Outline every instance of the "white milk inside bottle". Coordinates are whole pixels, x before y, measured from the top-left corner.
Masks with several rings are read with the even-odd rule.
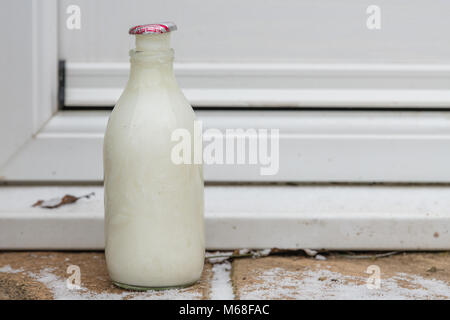
[[[204,260],[204,249],[203,184],[202,166],[193,162],[177,164],[171,159],[172,149],[177,142],[170,139],[174,130],[182,128],[192,136],[192,159],[194,151],[194,112],[181,91],[173,74],[173,51],[170,47],[170,32],[177,28],[171,23],[138,26],[130,29],[130,34],[136,35],[136,49],[130,51],[131,70],[129,80],[124,91],[110,115],[104,141],[105,230],[106,245],[105,252],[108,271],[113,282],[119,286],[131,289],[161,288],[186,286],[196,282],[201,276]]]

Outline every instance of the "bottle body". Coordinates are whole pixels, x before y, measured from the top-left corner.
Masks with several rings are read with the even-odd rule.
[[[167,61],[167,55],[156,52],[151,52],[137,58],[132,64],[130,78],[126,88],[116,105],[109,119],[104,142],[105,214],[106,260],[109,274],[113,281],[120,285],[135,287],[168,287],[189,285],[201,277],[204,260],[203,174],[201,164],[190,163],[176,164],[171,159],[172,149],[175,143],[171,138],[172,132],[177,129],[186,129],[194,138],[194,112],[179,88],[173,75],[171,58]]]

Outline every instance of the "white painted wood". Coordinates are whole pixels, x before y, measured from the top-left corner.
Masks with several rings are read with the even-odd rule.
[[[203,129],[216,128],[223,131],[228,128],[280,129],[279,173],[272,176],[260,176],[260,166],[255,165],[217,164],[205,164],[204,169],[205,180],[211,182],[342,182],[365,183],[369,182],[436,183],[450,183],[450,173],[447,166],[450,161],[450,112],[350,111],[302,111],[298,110],[282,111],[217,111],[197,110],[198,119],[203,121]],[[106,111],[69,111],[59,113],[0,170],[0,175],[9,181],[102,181],[102,141],[108,115]]]
[[[275,64],[249,63],[177,63],[174,68],[178,81],[190,103],[195,106],[244,106],[267,107],[354,107],[379,108],[406,107],[425,108],[443,108],[450,107],[450,65],[422,64],[317,64],[279,63]],[[111,106],[115,104],[127,82],[129,71],[129,63],[67,63],[67,84],[65,106]]]
[[[161,1],[133,0],[126,1],[118,0],[62,0],[59,5],[60,37],[60,57],[70,62],[126,62],[133,40],[127,33],[131,25],[171,20],[176,22],[179,28],[173,35],[173,44],[178,62],[247,62],[274,63],[278,62],[323,63],[450,63],[450,44],[445,30],[450,30],[449,10],[450,4],[447,0],[434,0],[432,4],[424,0],[372,0],[321,1],[305,0],[264,1],[254,0],[239,1],[199,0],[184,1],[178,0]],[[80,5],[82,17],[81,30],[68,30],[65,26],[67,5]],[[374,4],[381,8],[381,30],[369,30],[366,25],[369,16],[366,12],[368,6]]]
[[[32,43],[31,38],[31,34],[27,33],[22,36],[21,41],[16,41],[17,35],[10,32],[10,25],[17,24],[26,24],[31,20],[32,14],[32,6],[23,2],[11,1],[3,1],[1,5],[0,16],[0,30],[1,38],[5,44],[0,51],[0,67],[2,71],[0,74],[0,84],[3,102],[0,108],[0,143],[2,150],[0,153],[0,165],[4,163],[30,136],[32,132],[32,120],[27,114],[30,110],[32,94],[32,85],[31,80],[27,77],[32,66],[31,61]],[[13,56],[17,56],[17,61],[9,58]]]
[[[15,153],[19,150],[22,145],[45,123],[56,110],[57,53],[56,34],[57,24],[56,17],[56,0],[48,1],[28,1],[24,2],[10,1],[2,1],[0,5],[0,31],[3,44],[0,54],[0,81],[2,105],[0,109],[0,167]],[[27,26],[27,32],[18,32],[17,26]],[[15,28],[16,32],[11,31]]]
[[[59,16],[55,14],[56,0],[25,2],[3,1],[0,6],[0,31],[5,44],[0,57],[2,97],[3,105],[0,109],[0,179],[8,181],[102,181],[101,147],[107,116],[104,112],[63,112],[50,119],[56,108],[56,55],[69,61],[68,100],[72,105],[111,104],[126,79],[128,37],[124,31],[132,24],[173,18],[184,33],[174,33],[174,44],[177,54],[176,73],[190,100],[201,106],[226,105],[242,106],[437,107],[447,107],[450,47],[446,33],[435,30],[449,30],[448,1],[437,1],[431,6],[423,1],[409,1],[407,10],[397,1],[380,1],[385,17],[381,33],[365,29],[365,2],[339,4],[331,2],[288,1],[282,5],[274,1],[255,6],[255,1],[218,3],[198,0],[194,3],[175,2],[59,1]],[[332,249],[448,249],[448,192],[446,187],[355,187],[340,189],[265,186],[261,187],[207,187],[208,248],[255,247],[326,247]],[[450,182],[448,112],[271,112],[221,112],[199,111],[198,115],[208,128],[280,128],[283,134],[280,144],[280,172],[277,176],[261,177],[257,168],[246,166],[205,166],[206,181],[246,182]],[[30,193],[1,187],[0,206],[0,247],[12,249],[28,248],[69,249],[103,248],[101,196],[93,210],[92,203],[49,212],[28,208],[35,198],[53,196],[54,189],[47,193],[34,190]],[[69,31],[55,23],[65,24],[65,6],[69,3],[82,6],[82,30]],[[18,34],[10,31],[16,25],[28,25],[31,32]],[[319,210],[317,203],[331,206]],[[109,32],[98,33],[107,25]],[[267,21],[275,22],[267,29]]]
[[[207,186],[205,191],[206,240],[208,249],[263,248],[306,248],[344,250],[450,250],[450,187],[446,186]],[[69,187],[41,187],[0,187],[0,249],[103,249],[103,188],[99,186]],[[95,191],[95,196],[90,199],[83,199],[75,204],[51,210],[30,207],[37,199],[48,199],[66,194],[83,195]]]
[[[33,8],[33,17],[31,31],[33,47],[32,56],[32,70],[31,75],[33,87],[33,93],[31,105],[33,109],[32,118],[33,116],[33,132],[36,133],[51,117],[58,110],[58,31],[57,0],[42,1],[36,0],[31,1]]]
[[[437,108],[450,108],[450,43],[444,30],[450,30],[450,21],[446,12],[450,12],[450,2],[444,0],[434,1],[432,7],[425,0],[380,0],[375,4],[381,8],[381,29],[369,30],[366,24],[368,17],[366,10],[373,2],[369,0],[348,0],[341,4],[331,0],[313,1],[308,0],[264,1],[253,0],[209,1],[204,0],[151,2],[143,0],[121,1],[64,0],[60,2],[60,57],[68,62],[67,106],[113,106],[123,89],[128,75],[128,50],[133,48],[133,37],[126,34],[130,26],[151,21],[172,20],[178,23],[179,30],[173,33],[173,46],[176,52],[176,75],[190,102],[196,106],[318,107]],[[65,26],[67,16],[66,7],[74,4],[79,5],[82,15],[81,30],[68,30]]]
[[[450,105],[450,90],[372,90],[334,90],[320,89],[316,90],[278,89],[182,89],[191,106],[200,107],[270,107],[274,108],[283,107],[319,107],[350,108],[354,107],[371,109],[376,108],[416,108],[420,109],[439,108],[449,109]],[[67,88],[66,101],[66,107],[85,107],[114,106],[123,91],[123,88]]]

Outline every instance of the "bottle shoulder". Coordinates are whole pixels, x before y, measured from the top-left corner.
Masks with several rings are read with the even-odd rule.
[[[163,129],[173,130],[177,128],[191,128],[195,119],[195,114],[192,108],[184,96],[181,92],[166,90],[149,90],[126,88],[113,109],[108,122],[107,131],[114,127],[124,130],[127,128],[146,128],[143,132],[160,131]]]

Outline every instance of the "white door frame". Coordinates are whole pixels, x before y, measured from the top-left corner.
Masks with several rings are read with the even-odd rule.
[[[0,156],[0,179],[8,180],[3,174],[3,167],[12,157],[33,140],[35,136],[44,125],[57,112],[57,67],[58,61],[57,46],[57,0],[42,1],[34,0],[25,2],[5,1],[2,10],[5,15],[0,22],[6,45],[2,49],[2,73],[0,77],[1,87],[6,90],[2,94],[3,103],[0,109],[0,142],[2,149]]]
[[[280,172],[273,176],[261,176],[257,167],[238,165],[205,165],[205,180],[209,182],[343,182],[370,183],[375,182],[400,183],[450,183],[450,173],[446,164],[450,162],[450,111],[318,111],[292,110],[280,111],[260,110],[246,111],[238,110],[216,111],[199,110],[197,113],[205,128],[269,128],[280,129]],[[91,111],[57,111],[57,57],[58,1],[35,1],[14,6],[29,24],[31,32],[19,39],[13,34],[9,37],[11,45],[6,48],[15,58],[2,75],[2,82],[11,94],[7,96],[10,107],[3,105],[0,141],[5,147],[0,157],[0,180],[13,181],[101,182],[102,178],[101,146],[108,113]],[[440,83],[450,76],[450,66],[380,66],[373,68],[342,66],[298,66],[292,69],[285,65],[274,66],[259,64],[251,66],[233,65],[231,69],[203,64],[181,66],[179,70],[184,81],[190,83],[193,76],[204,77],[212,73],[226,89],[219,93],[217,103],[225,103],[237,91],[229,88],[234,78],[241,76],[248,81],[269,72],[276,80],[298,76],[305,72],[311,77],[331,78],[342,75],[364,79],[370,82],[371,77],[391,77],[395,79],[416,78],[417,91],[409,106],[428,103],[432,106],[446,106],[449,90],[444,90],[433,99],[427,99],[420,87],[421,83]],[[80,85],[87,79],[94,89],[85,88],[81,90],[98,90],[101,77],[110,77],[115,65],[97,66],[93,79],[90,66],[74,65],[75,74],[68,77]],[[353,106],[359,104],[369,106],[370,99],[357,94],[365,90],[351,89],[352,94],[339,93],[345,100],[337,100],[339,105]],[[261,100],[263,106],[272,105],[267,96],[275,92],[259,89],[251,89],[263,92]],[[116,83],[122,82],[127,72],[122,64],[118,68]],[[321,96],[322,105],[327,105],[324,97],[330,93],[326,88],[319,88],[315,94]],[[18,81],[8,75],[17,72],[17,61],[23,62]],[[396,105],[398,96],[394,90],[390,94],[390,105]],[[196,96],[203,101],[212,93],[209,89]],[[5,20],[4,30],[18,18],[11,15],[11,21]],[[387,99],[376,94],[379,104]],[[23,80],[31,80],[25,85],[20,85]],[[294,94],[291,99],[302,100]]]
[[[263,248],[283,248],[298,249],[305,248],[343,250],[445,250],[450,248],[450,188],[443,186],[354,186],[349,185],[331,186],[311,185],[298,186],[274,185],[214,186],[206,185],[205,192],[206,245],[208,249]],[[104,215],[102,186],[84,186],[20,186],[0,188],[0,249],[69,250],[104,249]],[[31,208],[31,204],[38,199],[48,199],[57,195],[71,194],[80,195],[92,193],[96,194],[88,199],[81,199],[77,203],[54,209]]]
[[[206,212],[208,248],[263,247],[349,249],[448,249],[450,217],[447,204],[450,175],[450,111],[396,111],[243,111],[198,111],[205,127],[228,128],[264,127],[280,129],[280,173],[276,176],[260,176],[257,170],[243,166],[205,166],[206,182],[275,182],[434,183],[444,183],[438,187],[426,185],[412,187],[401,184],[395,187],[358,185],[345,187],[271,186],[265,185],[240,187],[206,186]],[[0,85],[9,90],[5,94],[8,103],[0,108],[0,142],[2,149],[0,156],[0,179],[9,182],[100,182],[102,178],[101,146],[108,112],[95,111],[57,111],[57,1],[34,1],[28,2],[8,1],[9,9],[19,10],[21,14],[0,21],[1,29],[6,30],[16,23],[29,23],[30,32],[23,35],[8,33],[10,45],[3,49],[13,60],[4,66]],[[54,190],[35,191],[28,186],[19,191],[9,187],[1,187],[3,205],[0,209],[0,249],[99,249],[104,246],[101,235],[103,211],[100,197],[92,208],[89,204],[65,208],[61,211],[53,212],[29,207],[36,197],[53,196]],[[23,195],[30,191],[29,203],[23,204]],[[59,196],[70,191],[61,187]]]
[[[196,63],[184,62],[174,64],[175,75],[190,103],[198,107],[269,107],[348,108],[355,107],[367,109],[380,108],[397,108],[444,109],[450,107],[450,64],[390,63],[371,64],[367,63],[226,63]],[[68,62],[66,66],[66,88],[65,105],[80,107],[113,106],[119,97],[127,81],[129,72],[129,63],[117,63],[97,62],[92,63]]]
[[[379,111],[302,111],[298,110],[282,111],[221,111],[199,110],[196,117],[203,122],[204,129],[213,128],[221,130],[237,128],[280,129],[279,154],[279,170],[277,174],[265,176],[260,174],[260,166],[230,164],[222,165],[214,164],[204,165],[204,174],[206,182],[239,182],[364,183],[450,183],[450,177],[450,127],[449,112]],[[2,168],[1,175],[9,181],[101,182],[103,178],[102,159],[103,134],[105,130],[109,111],[66,111],[58,113],[11,158]],[[203,137],[208,140],[208,133]]]

